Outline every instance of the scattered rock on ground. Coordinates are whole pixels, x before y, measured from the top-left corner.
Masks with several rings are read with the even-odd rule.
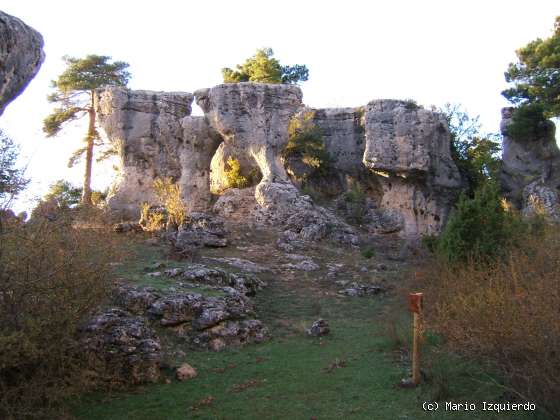
[[[327,321],[323,319],[317,319],[307,331],[308,334],[313,336],[317,336],[317,337],[326,335],[330,333],[330,329]]]
[[[183,381],[194,378],[197,376],[197,372],[192,366],[187,363],[183,363],[176,371],[176,376],[177,380],[182,381]]]
[[[339,291],[339,293],[345,295],[355,297],[360,296],[369,296],[378,294],[386,290],[379,285],[363,284],[354,282],[349,284],[347,288]],[[346,286],[347,284],[343,285]]]

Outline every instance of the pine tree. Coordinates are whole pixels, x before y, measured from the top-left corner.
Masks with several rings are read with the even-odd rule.
[[[233,70],[229,68],[222,68],[224,83],[230,83],[245,82],[249,81],[261,83],[277,83],[294,84],[299,82],[308,80],[309,71],[305,65],[282,66],[277,59],[273,57],[273,50],[269,48],[258,49],[255,55],[247,59],[244,64],[236,66],[237,70]]]
[[[96,128],[95,89],[106,85],[121,86],[126,86],[130,77],[127,63],[119,61],[111,62],[111,57],[95,55],[89,55],[84,58],[77,58],[65,56],[63,59],[67,65],[66,69],[57,79],[52,81],[52,87],[56,90],[48,96],[49,102],[59,104],[44,121],[43,130],[48,137],[56,136],[67,123],[88,116],[88,129],[85,139],[85,145],[74,152],[69,161],[69,166],[74,166],[85,153],[85,172],[83,185],[82,204],[91,205],[91,189],[92,167],[95,145],[101,146],[99,134]],[[101,158],[106,157],[110,154],[109,150]]]

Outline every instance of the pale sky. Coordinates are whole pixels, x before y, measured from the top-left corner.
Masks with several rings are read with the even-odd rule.
[[[64,70],[63,55],[80,57],[90,54],[106,55],[130,63],[132,76],[129,86],[134,89],[190,92],[221,83],[221,67],[234,67],[261,47],[271,47],[282,64],[306,64],[310,71],[310,80],[301,85],[306,105],[317,107],[360,106],[374,99],[389,98],[412,99],[425,106],[461,103],[471,115],[479,115],[485,131],[498,132],[501,108],[509,104],[499,93],[506,87],[503,75],[508,63],[515,60],[515,50],[538,37],[551,36],[555,17],[560,14],[560,0],[452,1],[419,0],[269,1],[174,1],[168,0],[150,1],[0,0],[0,10],[20,18],[44,36],[46,59],[39,73],[22,95],[9,105],[0,119],[0,127],[21,146],[21,162],[27,166],[33,184],[14,207],[18,210],[29,208],[29,198],[41,196],[52,182],[63,177],[81,186],[83,168],[67,169],[66,164],[71,151],[80,146],[86,130],[85,121],[56,138],[46,139],[42,133],[42,121],[52,107],[46,100],[50,81]],[[113,171],[107,166],[94,166],[94,187],[101,189],[109,182]]]

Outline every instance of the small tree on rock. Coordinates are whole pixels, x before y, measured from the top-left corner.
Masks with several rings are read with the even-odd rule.
[[[247,59],[244,64],[236,66],[237,70],[233,70],[229,68],[223,68],[222,71],[224,83],[252,82],[267,83],[276,83],[295,84],[301,81],[308,81],[309,71],[305,65],[282,66],[277,59],[273,57],[273,50],[269,48],[258,49],[255,55]]]

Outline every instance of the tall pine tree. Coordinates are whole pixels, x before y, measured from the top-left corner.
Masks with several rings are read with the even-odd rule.
[[[65,56],[63,59],[67,65],[66,70],[57,79],[52,81],[52,87],[56,90],[48,96],[48,101],[58,105],[48,117],[44,119],[43,130],[48,137],[56,136],[64,127],[68,123],[88,115],[88,129],[85,139],[85,145],[74,152],[69,161],[69,166],[73,166],[85,153],[85,172],[83,186],[82,204],[91,205],[91,190],[92,168],[95,145],[101,145],[99,142],[100,138],[96,128],[95,89],[106,85],[121,86],[126,86],[131,75],[127,70],[129,64],[119,61],[111,62],[111,56],[88,55],[84,58],[77,58]]]

